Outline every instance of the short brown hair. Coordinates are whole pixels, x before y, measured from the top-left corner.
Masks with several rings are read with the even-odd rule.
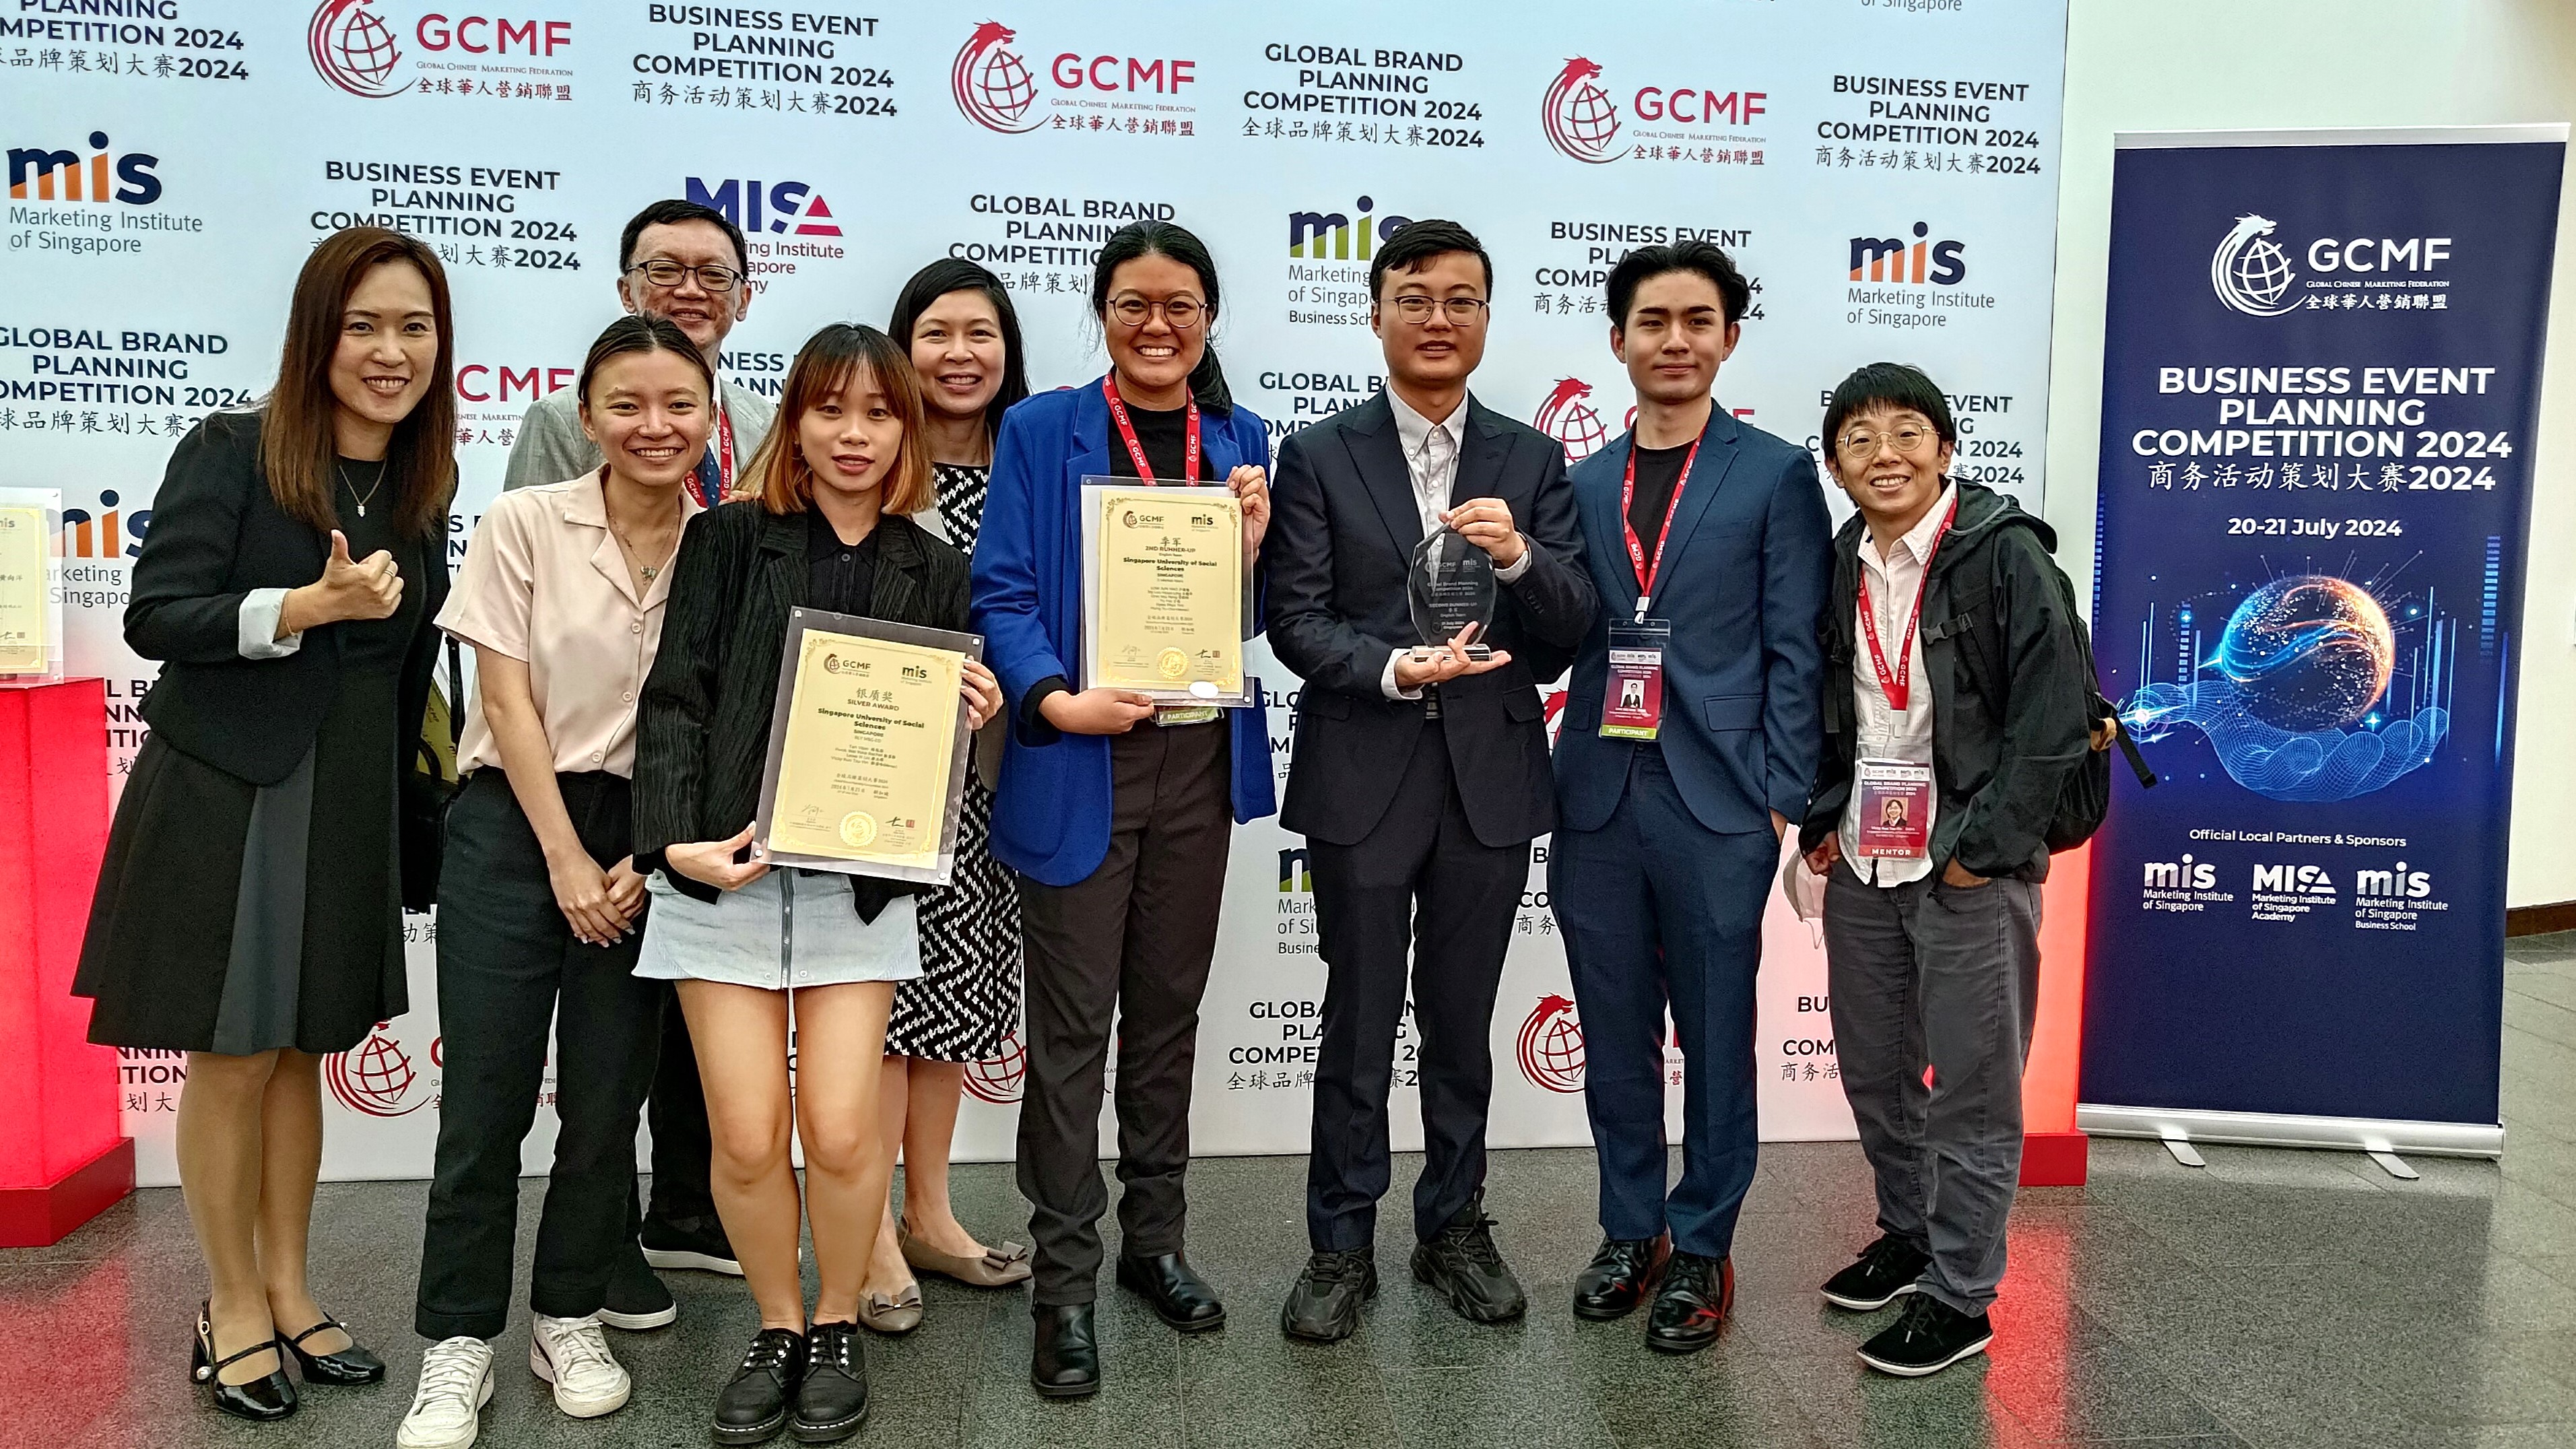
[[[776,418],[749,465],[742,491],[757,498],[774,514],[800,513],[809,507],[815,482],[798,442],[803,415],[818,402],[846,388],[864,369],[885,393],[903,422],[903,439],[882,487],[882,511],[910,516],[935,503],[935,487],[924,431],[924,402],[907,351],[884,332],[870,326],[844,323],[824,326],[800,349],[785,379]]]
[[[442,266],[432,248],[407,235],[376,227],[350,227],[325,239],[310,252],[293,289],[277,381],[264,405],[262,464],[273,499],[283,512],[321,531],[336,528],[336,400],[329,377],[342,329],[342,311],[366,275],[377,266],[406,261],[422,272],[430,295],[438,346],[427,391],[395,429],[385,458],[396,483],[396,518],[404,533],[419,539],[443,533],[455,482],[456,405],[453,384],[454,330],[449,290]]]

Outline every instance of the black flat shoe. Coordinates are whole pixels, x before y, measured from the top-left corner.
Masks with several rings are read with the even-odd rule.
[[[1098,1391],[1100,1378],[1093,1303],[1034,1307],[1035,1339],[1030,1378],[1034,1389],[1043,1396],[1054,1398],[1086,1397]]]
[[[291,1416],[298,1407],[298,1396],[282,1365],[263,1377],[243,1384],[226,1384],[220,1378],[221,1370],[253,1355],[279,1347],[275,1337],[218,1359],[213,1348],[210,1306],[202,1303],[191,1354],[191,1380],[209,1390],[214,1406],[228,1414],[254,1422],[271,1422]]]
[[[807,1339],[791,1329],[763,1328],[752,1341],[734,1377],[720,1393],[715,1408],[712,1433],[715,1444],[733,1446],[763,1444],[785,1427],[806,1370]]]
[[[1597,1321],[1613,1320],[1632,1312],[1652,1294],[1672,1255],[1669,1233],[1645,1240],[1606,1239],[1575,1282],[1571,1308],[1576,1317]]]
[[[1214,1289],[1195,1273],[1178,1252],[1134,1259],[1121,1254],[1116,1271],[1116,1282],[1146,1298],[1160,1319],[1181,1332],[1202,1332],[1222,1326],[1225,1320],[1225,1307]]]
[[[796,1394],[790,1432],[802,1444],[827,1444],[842,1441],[857,1433],[869,1415],[869,1393],[864,1356],[857,1325],[848,1321],[813,1323],[809,1331],[805,1377]]]
[[[329,1353],[315,1354],[302,1347],[305,1340],[328,1329],[336,1328],[347,1334],[346,1326],[327,1316],[310,1328],[281,1340],[297,1362],[305,1382],[343,1386],[356,1386],[381,1382],[386,1376],[386,1366],[376,1355],[355,1341],[353,1333],[348,1348]]]
[[[1667,1353],[1691,1353],[1714,1343],[1726,1318],[1731,1315],[1735,1284],[1731,1256],[1715,1258],[1676,1250],[1672,1255],[1661,1286],[1652,1303],[1645,1336],[1649,1347]]]

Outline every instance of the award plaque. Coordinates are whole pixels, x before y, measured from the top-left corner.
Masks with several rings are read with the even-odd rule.
[[[1090,477],[1082,485],[1083,563],[1083,630],[1079,661],[1080,687],[1130,689],[1162,705],[1240,706],[1248,701],[1242,648],[1246,609],[1242,514],[1239,502],[1226,487],[1149,486],[1122,479]]]
[[[964,662],[982,653],[981,637],[799,607],[791,609],[754,832],[756,858],[774,865],[947,885],[953,875],[965,774],[971,753],[965,701],[960,693]]]
[[[22,682],[63,677],[64,669],[61,597],[62,529],[60,492],[52,489],[0,488],[0,677]]]
[[[1495,569],[1487,552],[1454,530],[1444,527],[1426,536],[1415,550],[1407,586],[1412,622],[1422,642],[1414,651],[1417,657],[1426,657],[1470,625],[1490,626],[1495,610],[1498,586]],[[1491,650],[1480,639],[1466,648],[1467,656],[1480,660],[1490,656]]]

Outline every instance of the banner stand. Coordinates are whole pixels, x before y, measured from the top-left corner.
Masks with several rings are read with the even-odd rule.
[[[2485,1158],[2500,1158],[2504,1143],[2503,1127],[2432,1121],[2397,1121],[2190,1109],[2183,1110],[2079,1104],[2076,1119],[2083,1131],[2099,1135],[2200,1143]]]

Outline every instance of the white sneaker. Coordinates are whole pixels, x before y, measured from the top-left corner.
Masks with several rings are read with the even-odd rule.
[[[535,1315],[531,1339],[530,1368],[537,1377],[552,1384],[557,1408],[572,1418],[591,1418],[606,1415],[627,1404],[633,1387],[629,1374],[616,1362],[607,1345],[602,1326],[595,1316],[571,1319]]]
[[[396,1434],[398,1449],[466,1449],[475,1443],[479,1428],[478,1410],[492,1398],[491,1346],[482,1339],[462,1336],[446,1339],[430,1347],[423,1357],[416,1395]]]

